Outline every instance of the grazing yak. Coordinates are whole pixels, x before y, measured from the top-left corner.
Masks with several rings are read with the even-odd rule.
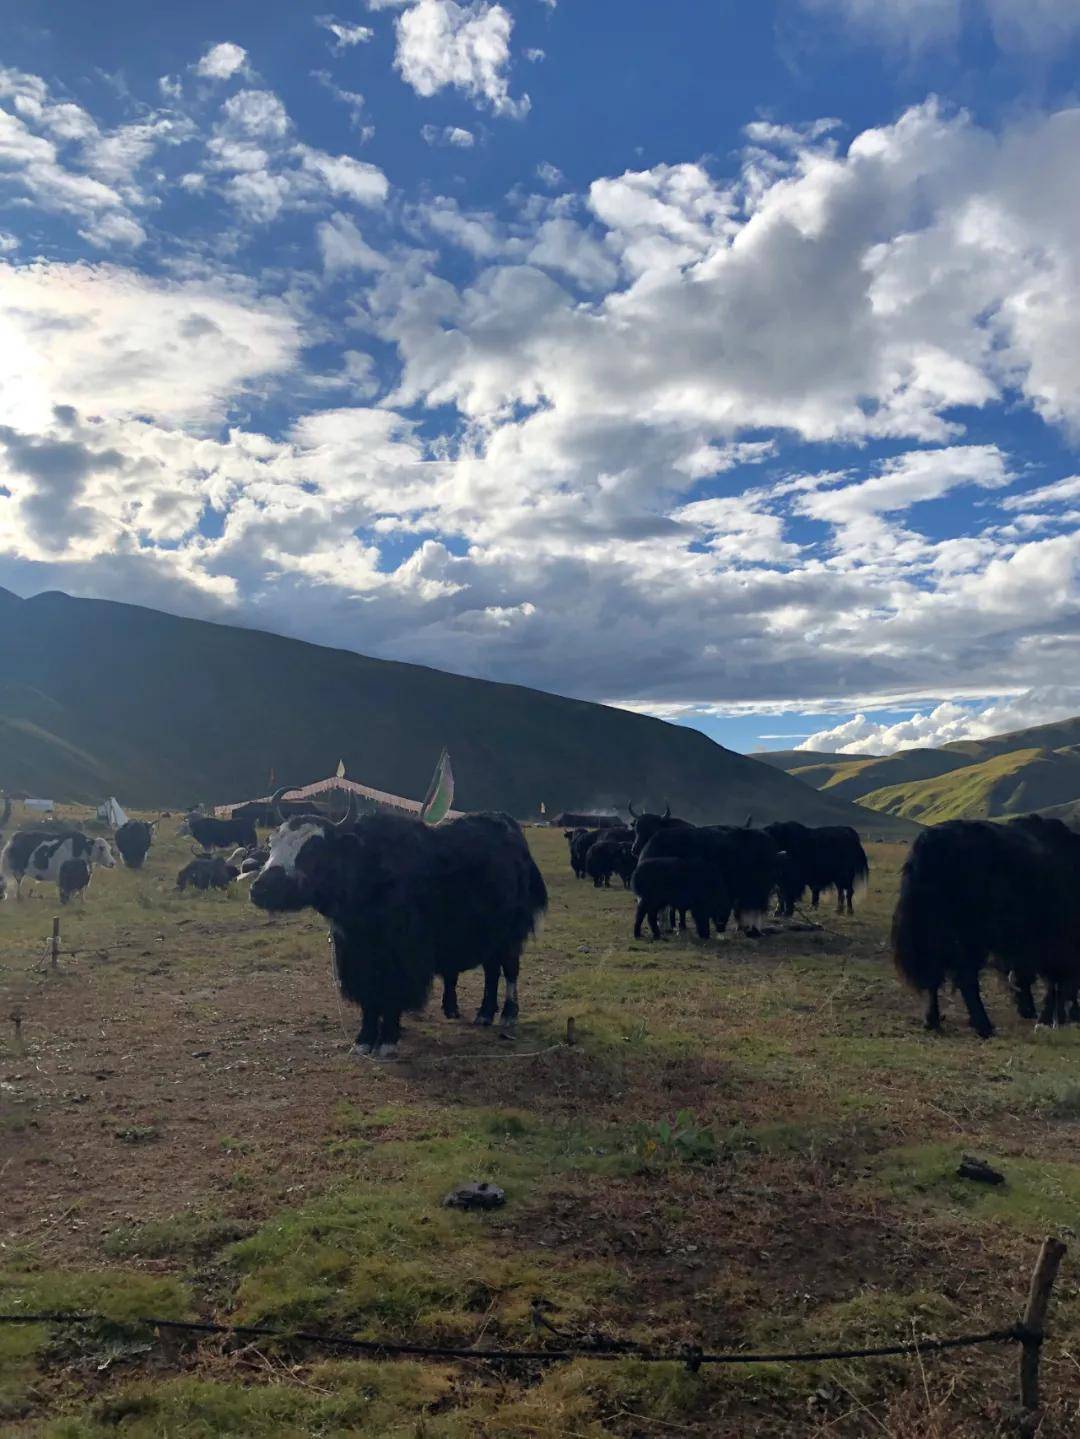
[[[204,892],[212,888],[224,891],[240,874],[239,868],[219,856],[201,855],[192,860],[179,871],[176,882],[176,890],[183,891],[189,888]]]
[[[157,821],[149,822],[129,820],[115,830],[114,839],[124,865],[130,869],[137,870],[142,868],[156,831]]]
[[[624,888],[629,888],[630,878],[636,865],[630,840],[614,841],[601,838],[590,847],[586,856],[586,871],[596,887],[609,887],[612,875],[617,875],[622,879]]]
[[[645,846],[657,832],[669,829],[693,828],[689,821],[671,815],[670,804],[667,805],[663,815],[648,813],[638,814],[634,809],[632,803],[628,803],[628,810],[633,820],[633,841],[635,857],[639,857]]]
[[[225,819],[204,815],[194,811],[185,816],[178,829],[179,835],[189,835],[204,851],[242,846],[253,848],[258,845],[258,838],[253,818],[243,816]]]
[[[16,831],[0,853],[0,872],[8,882],[14,881],[17,895],[21,897],[21,887],[24,880],[39,882],[58,882],[60,869],[67,860],[80,859],[92,867],[114,868],[116,862],[110,847],[104,839],[88,837],[80,832],[69,830],[47,830]]]
[[[423,1008],[435,973],[443,976],[443,1014],[457,1018],[456,980],[461,972],[481,964],[485,972],[484,996],[475,1022],[489,1026],[495,1018],[500,973],[507,979],[502,1024],[511,1029],[518,1013],[517,983],[522,949],[547,905],[547,891],[517,822],[505,814],[473,814],[433,827],[409,818],[380,814],[336,822],[310,817],[292,817],[271,835],[269,860],[251,885],[251,900],[266,911],[297,911],[310,906],[329,919],[336,978],[343,996],[361,1008],[362,1019],[354,1053],[388,1059],[396,1055],[403,1013]]]
[[[760,937],[760,926],[777,883],[781,862],[779,849],[772,837],[761,830],[726,826],[686,827],[666,827],[655,832],[640,852],[638,864],[650,859],[667,858],[680,859],[713,870],[724,885],[741,928],[750,936]]]
[[[633,831],[625,827],[617,826],[609,826],[601,829],[575,830],[568,839],[571,867],[576,877],[584,879],[589,876],[588,863],[588,853],[597,842],[618,843],[630,843],[633,838]]]
[[[82,899],[91,879],[92,869],[85,859],[67,859],[60,866],[57,879],[60,904],[66,904],[77,895]]]
[[[853,913],[853,896],[856,888],[866,884],[869,873],[869,864],[857,831],[849,826],[808,827],[798,822],[790,821],[765,825],[764,832],[770,835],[787,858],[783,866],[779,884],[779,912],[789,918],[808,888],[813,908],[817,909],[821,892],[829,888],[836,888],[837,912]]]
[[[900,892],[893,918],[892,941],[896,967],[904,982],[927,995],[926,1028],[940,1029],[939,990],[946,981],[954,982],[966,1005],[970,1026],[984,1039],[995,1032],[980,994],[980,973],[992,956],[999,970],[1011,972],[1017,1008],[1023,1018],[1036,1017],[1030,986],[1039,977],[1048,985],[1040,1021],[1051,1024],[1065,1018],[1066,1004],[1075,997],[1080,971],[1080,836],[1059,821],[1030,816],[1001,825],[982,821],[949,821],[924,830],[915,840],[902,871]]]
[[[710,920],[715,924],[718,932],[724,932],[731,912],[731,902],[725,885],[715,865],[677,858],[643,858],[633,872],[632,887],[639,900],[635,916],[634,937],[640,939],[643,922],[647,919],[654,940],[660,939],[659,914],[664,910],[675,910],[681,916],[681,927],[685,929],[685,914],[690,912],[698,935],[703,940],[710,938]]]

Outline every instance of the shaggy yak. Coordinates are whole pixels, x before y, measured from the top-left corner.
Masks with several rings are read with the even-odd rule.
[[[900,892],[893,919],[892,940],[897,971],[910,986],[927,994],[926,1028],[940,1029],[939,990],[946,981],[954,983],[966,1004],[970,1025],[982,1039],[994,1033],[980,994],[980,972],[992,956],[997,967],[1011,975],[1018,1011],[1024,1019],[1037,1016],[1030,986],[1039,977],[1048,985],[1040,1022],[1055,1023],[1065,1019],[1067,1003],[1075,998],[1080,969],[1080,836],[1059,821],[1030,816],[1003,825],[980,821],[951,821],[926,829],[914,842],[902,872]]]
[[[141,869],[151,845],[156,829],[157,821],[149,822],[129,820],[116,829],[114,837],[116,845],[125,866],[135,870]]]
[[[635,858],[639,857],[646,844],[661,830],[693,828],[689,821],[671,815],[670,804],[666,806],[665,813],[661,815],[647,812],[639,815],[634,809],[632,803],[628,803],[628,810],[633,820],[633,843]]]
[[[812,906],[816,910],[822,890],[834,888],[837,896],[837,913],[853,913],[854,890],[866,884],[869,873],[869,864],[857,831],[849,826],[807,827],[797,821],[768,824],[764,829],[787,855],[779,886],[779,912],[789,918],[806,890],[810,890]]]
[[[204,892],[212,888],[224,891],[240,874],[238,867],[217,856],[201,855],[192,860],[179,871],[176,882],[177,889],[183,891],[189,888]]]
[[[635,917],[634,938],[640,938],[643,924],[647,918],[653,939],[660,939],[659,914],[665,910],[675,910],[680,916],[683,929],[687,912],[691,913],[699,939],[709,939],[711,920],[719,932],[724,932],[731,910],[730,898],[716,867],[676,858],[646,858],[639,862],[633,874],[632,887],[639,900]]]
[[[748,935],[759,936],[761,923],[778,880],[781,863],[780,852],[772,837],[761,830],[746,827],[714,826],[696,828],[689,826],[683,828],[665,828],[656,832],[641,851],[639,865],[647,860],[662,858],[680,859],[713,871],[726,891],[740,926]]]
[[[449,1018],[459,1018],[455,984],[460,973],[481,964],[485,972],[484,996],[475,1022],[489,1026],[495,1018],[500,974],[507,980],[502,1025],[511,1030],[518,1013],[517,983],[522,949],[547,905],[547,891],[517,822],[505,814],[472,814],[433,828],[415,819],[380,814],[334,822],[313,817],[292,817],[270,836],[270,859],[252,883],[251,900],[267,911],[297,911],[310,906],[329,919],[336,977],[343,997],[361,1007],[362,1019],[354,1053],[388,1059],[397,1054],[402,1014],[423,1008],[435,973],[443,978],[443,1012]]]
[[[586,871],[596,887],[609,887],[612,875],[617,875],[622,879],[624,888],[630,888],[630,881],[636,862],[633,855],[632,844],[628,842],[609,841],[602,839],[592,845],[586,856]]]

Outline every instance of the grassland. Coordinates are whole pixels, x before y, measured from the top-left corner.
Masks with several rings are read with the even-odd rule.
[[[54,905],[39,898],[0,907],[3,1247],[0,1310],[88,1309],[106,1320],[77,1330],[0,1327],[0,1430],[19,1439],[213,1439],[231,1435],[457,1439],[478,1436],[969,1436],[1014,1432],[1014,1355],[984,1348],[933,1359],[687,1371],[624,1360],[488,1371],[477,1365],[356,1362],[288,1343],[183,1342],[130,1325],[139,1314],[185,1315],[467,1343],[543,1344],[529,1320],[537,1296],[558,1328],[712,1347],[817,1345],[996,1327],[1016,1315],[1040,1237],[1080,1228],[1080,1032],[1032,1031],[988,984],[1001,1036],[982,1045],[950,1006],[941,1037],[921,1033],[917,1001],[896,986],[884,943],[902,849],[872,845],[872,886],[854,919],[822,915],[827,928],[708,943],[631,941],[628,896],[574,882],[558,834],[529,835],[552,888],[551,914],[525,966],[521,1031],[516,1043],[431,1015],[410,1023],[399,1064],[355,1063],[331,983],[324,928],[309,915],[268,923],[241,894],[178,897],[170,889],[184,843],[163,836],[147,872],[96,874],[85,907],[63,914],[65,954],[56,973],[40,963]],[[1062,1272],[1046,1354],[1044,1436],[1074,1434],[1080,1421],[1080,1292],[1073,1255]],[[452,1185],[481,1177],[504,1186],[508,1203],[491,1214],[461,1214],[440,1204]],[[990,1159],[1008,1178],[998,1190],[954,1178],[961,1153]],[[579,1044],[557,1044],[573,1015]]]

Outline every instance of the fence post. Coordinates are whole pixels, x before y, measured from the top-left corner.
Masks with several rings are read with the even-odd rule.
[[[55,970],[58,966],[58,961],[60,949],[60,917],[54,917],[52,921],[52,930],[50,950],[51,960],[51,967]]]
[[[1068,1247],[1057,1238],[1047,1237],[1043,1242],[1031,1280],[1028,1298],[1022,1320],[1023,1334],[1020,1365],[1021,1404],[1029,1411],[1039,1409],[1039,1371],[1045,1321],[1052,1290],[1061,1261]]]

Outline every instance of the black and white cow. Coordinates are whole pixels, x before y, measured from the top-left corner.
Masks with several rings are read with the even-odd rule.
[[[13,886],[16,897],[21,898],[21,889],[24,879],[39,881],[57,881],[60,866],[66,859],[78,857],[89,858],[88,851],[91,846],[102,846],[97,854],[107,856],[89,860],[113,868],[115,861],[106,842],[99,840],[92,841],[79,832],[68,828],[42,827],[31,830],[16,831],[0,851],[0,876],[9,895]]]

